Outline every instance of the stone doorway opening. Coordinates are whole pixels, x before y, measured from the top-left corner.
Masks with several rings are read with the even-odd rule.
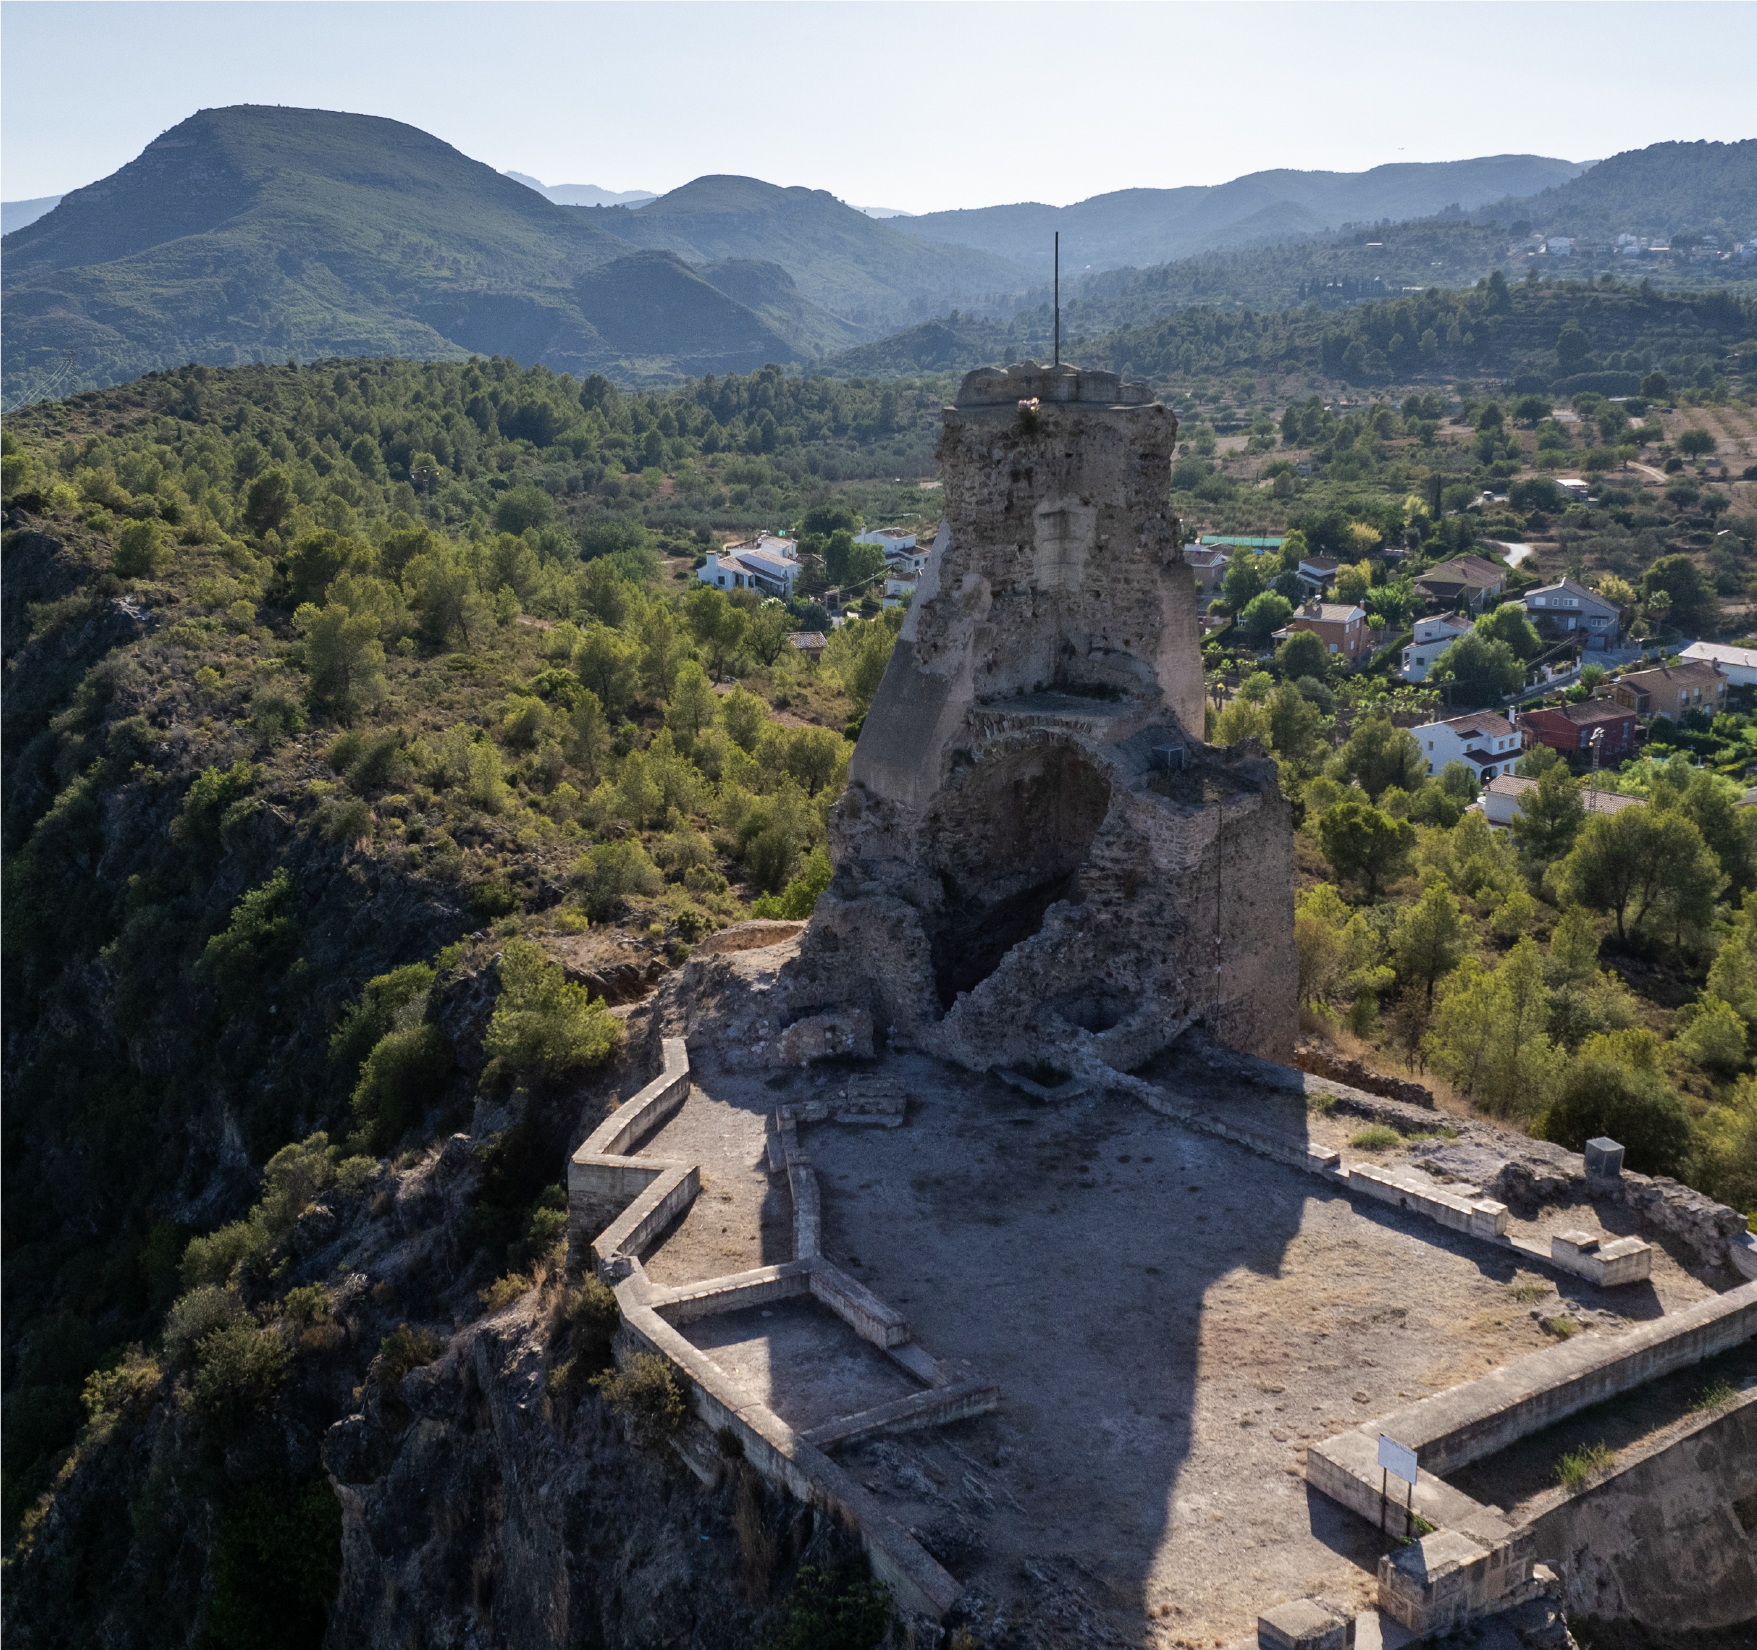
[[[1052,742],[988,756],[967,770],[937,800],[931,835],[937,846],[935,865],[945,899],[932,942],[936,986],[943,1010],[992,974],[1010,950],[1038,931],[1051,904],[1078,896],[1078,873],[1110,808],[1110,782],[1089,758],[1070,746]]]

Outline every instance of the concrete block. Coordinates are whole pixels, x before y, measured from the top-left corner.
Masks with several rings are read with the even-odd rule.
[[[1489,1199],[1478,1199],[1471,1204],[1469,1231],[1475,1236],[1492,1239],[1505,1239],[1509,1223],[1509,1212],[1506,1205]]]
[[[1491,1582],[1490,1551],[1460,1531],[1443,1530],[1407,1544],[1381,1558],[1378,1571],[1378,1609],[1415,1633],[1427,1633],[1451,1626],[1485,1610],[1500,1595]]]
[[[1261,1650],[1347,1650],[1354,1642],[1353,1620],[1344,1621],[1322,1606],[1307,1598],[1280,1604],[1258,1617],[1257,1642]]]
[[[1584,1153],[1585,1170],[1588,1177],[1598,1179],[1612,1179],[1621,1177],[1624,1160],[1624,1146],[1608,1138],[1601,1137],[1586,1141]]]
[[[1651,1267],[1651,1247],[1639,1238],[1627,1237],[1606,1242],[1596,1234],[1575,1230],[1552,1235],[1551,1258],[1558,1265],[1602,1287],[1610,1287],[1648,1279]]]

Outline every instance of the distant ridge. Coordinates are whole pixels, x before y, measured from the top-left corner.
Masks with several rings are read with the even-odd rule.
[[[1580,163],[1529,155],[1504,155],[1452,162],[1387,164],[1361,173],[1263,171],[1220,185],[1160,189],[1140,188],[1107,193],[1061,208],[1033,203],[924,214],[897,221],[898,231],[911,237],[980,248],[1040,274],[1047,268],[1053,233],[1060,231],[1063,271],[1153,265],[1213,249],[1358,223],[1427,217],[1454,205],[1466,210],[1515,195],[1530,195],[1563,182],[1581,171]]]
[[[64,197],[56,195],[0,203],[0,235],[9,234],[28,225],[53,210]]]
[[[529,175],[506,169],[502,174],[538,192],[554,204],[572,206],[636,205],[658,198],[656,192],[641,190],[619,192],[606,190],[594,185],[567,184],[550,186]]]
[[[896,228],[915,219],[879,221],[822,190],[783,188],[747,176],[703,176],[638,208],[576,208],[582,218],[620,238],[704,263],[730,259],[758,259],[783,265],[806,298],[860,324],[888,326],[923,317],[946,305],[1022,290],[1026,279],[1017,264],[991,253],[925,241]]]

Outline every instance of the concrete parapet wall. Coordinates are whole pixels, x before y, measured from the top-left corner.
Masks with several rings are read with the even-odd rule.
[[[810,1262],[798,1260],[674,1288],[663,1288],[647,1283],[647,1304],[673,1327],[706,1317],[810,1294]]]
[[[1551,1257],[1555,1263],[1575,1272],[1601,1287],[1611,1287],[1645,1280],[1650,1276],[1652,1252],[1650,1245],[1638,1238],[1626,1237],[1607,1242],[1588,1232],[1567,1232],[1553,1235],[1551,1242]]]
[[[1538,1206],[1600,1201],[1619,1204],[1635,1213],[1651,1234],[1677,1238],[1700,1264],[1733,1267],[1746,1277],[1757,1277],[1757,1244],[1747,1232],[1745,1216],[1668,1177],[1625,1172],[1615,1177],[1588,1176],[1584,1155],[1474,1122],[1454,1120],[1465,1147],[1487,1148],[1499,1159],[1481,1175],[1482,1192],[1517,1209],[1534,1211]],[[1227,1049],[1214,1051],[1241,1077],[1272,1087],[1326,1097],[1348,1112],[1414,1134],[1433,1129],[1433,1114],[1420,1107],[1370,1093],[1266,1059]],[[1436,1155],[1444,1155],[1444,1145],[1434,1147]]]
[[[618,1356],[643,1349],[666,1357],[685,1379],[692,1409],[710,1429],[729,1428],[740,1440],[747,1460],[768,1481],[784,1486],[794,1497],[842,1518],[859,1532],[876,1576],[887,1585],[903,1610],[943,1616],[961,1596],[962,1588],[873,1498],[827,1456],[762,1404],[754,1401],[647,1304],[645,1278],[638,1273],[616,1287],[624,1325]]]
[[[882,1349],[894,1347],[912,1339],[907,1318],[856,1280],[820,1259],[813,1266],[811,1274],[811,1293],[865,1339]]]
[[[590,1250],[595,1264],[601,1267],[618,1260],[638,1257],[671,1222],[688,1207],[701,1188],[699,1170],[696,1164],[660,1163],[661,1172],[593,1242]]]
[[[1705,1415],[1690,1430],[1651,1449],[1636,1449],[1619,1458],[1615,1471],[1536,1516],[1531,1526],[1538,1552],[1562,1577],[1564,1603],[1571,1614],[1663,1624],[1678,1631],[1706,1631],[1747,1623],[1757,1605],[1757,1390]]]
[[[1362,1164],[1350,1166],[1347,1172],[1348,1184],[1384,1201],[1417,1211],[1447,1227],[1490,1239],[1506,1237],[1509,1217],[1506,1206],[1493,1200],[1461,1197],[1437,1185],[1413,1183],[1413,1177]]]
[[[574,1153],[568,1165],[568,1227],[571,1247],[580,1255],[648,1189],[654,1180],[679,1166],[666,1161],[633,1158],[627,1154],[681,1105],[690,1088],[687,1050],[682,1039],[664,1039],[662,1072],[602,1123]],[[672,1212],[688,1204],[687,1196]]]
[[[705,1317],[810,1294],[917,1376],[926,1367],[930,1389],[873,1410],[829,1422],[822,1442],[941,1423],[995,1407],[999,1389],[973,1376],[944,1380],[940,1363],[910,1341],[908,1320],[862,1285],[822,1260],[818,1250],[822,1200],[809,1157],[800,1151],[793,1117],[775,1116],[769,1134],[770,1166],[787,1170],[794,1207],[795,1260],[673,1288],[649,1282],[640,1256],[700,1192],[700,1168],[692,1162],[629,1155],[689,1094],[689,1064],[684,1040],[665,1039],[662,1073],[595,1130],[569,1162],[569,1230],[576,1257],[584,1253],[614,1283],[623,1321],[616,1348],[619,1363],[642,1351],[664,1357],[685,1383],[692,1409],[712,1429],[731,1428],[755,1471],[796,1498],[823,1508],[858,1529],[875,1571],[905,1611],[943,1616],[963,1591],[914,1538],[838,1466],[689,1342],[677,1326]],[[902,1104],[889,1095],[854,1105],[861,1121],[901,1119]],[[684,1460],[699,1474],[705,1467],[684,1451]]]
[[[793,1209],[794,1255],[799,1260],[814,1258],[821,1254],[821,1202],[819,1184],[809,1158],[798,1152],[788,1152],[787,1157],[787,1174]]]
[[[839,1417],[810,1430],[803,1436],[815,1446],[823,1449],[877,1433],[894,1433],[935,1426],[989,1412],[998,1406],[999,1388],[995,1383],[972,1381],[909,1395],[849,1416]]]
[[[1733,1347],[1757,1334],[1757,1284],[1746,1284],[1726,1294],[1699,1303],[1607,1340],[1589,1333],[1518,1360],[1487,1375],[1381,1418],[1376,1429],[1415,1449],[1423,1467],[1440,1474],[1451,1472],[1577,1411]]]

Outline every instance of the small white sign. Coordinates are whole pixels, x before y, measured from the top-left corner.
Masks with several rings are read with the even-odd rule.
[[[1397,1442],[1386,1435],[1380,1433],[1378,1443],[1378,1465],[1412,1486],[1417,1482],[1418,1466],[1416,1451]]]

